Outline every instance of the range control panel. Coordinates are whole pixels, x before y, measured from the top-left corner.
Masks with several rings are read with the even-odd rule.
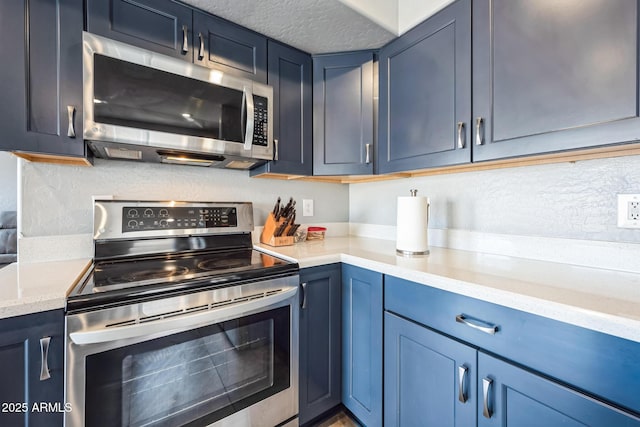
[[[122,211],[122,232],[161,230],[192,229],[200,229],[238,226],[238,215],[236,207],[155,207],[123,206]]]

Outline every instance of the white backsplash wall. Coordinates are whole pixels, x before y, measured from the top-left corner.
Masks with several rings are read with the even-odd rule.
[[[0,211],[11,210],[17,210],[17,158],[10,153],[6,152],[0,152]]]
[[[396,225],[396,212],[397,196],[409,195],[409,189],[416,188],[419,195],[431,197],[431,214],[429,228],[465,230],[499,234],[640,243],[640,229],[617,229],[617,193],[640,193],[640,156],[616,158],[462,173],[350,185],[349,208],[350,223]]]
[[[226,201],[253,201],[255,225],[261,226],[280,195],[285,202],[292,196],[297,201],[298,213],[296,222],[309,224],[348,221],[349,191],[346,185],[250,178],[248,172],[184,166],[125,162],[96,159],[94,167],[76,167],[19,161],[22,178],[22,214],[21,231],[25,237],[65,235],[92,233],[92,195],[112,195],[120,199],[149,200]],[[314,199],[314,217],[302,217],[302,198]]]

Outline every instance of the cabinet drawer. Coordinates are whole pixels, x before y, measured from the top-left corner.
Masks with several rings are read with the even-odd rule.
[[[634,342],[538,316],[386,275],[385,280],[385,309],[503,357],[550,377],[559,380],[636,412],[640,413],[640,397],[629,390],[640,390],[640,343]],[[464,315],[466,321],[483,328],[496,327],[496,334],[490,334],[457,321],[456,316]]]

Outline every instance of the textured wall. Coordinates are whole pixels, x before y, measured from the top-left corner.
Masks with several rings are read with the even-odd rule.
[[[417,188],[420,194],[431,198],[431,215],[430,228],[458,229],[493,233],[640,243],[640,230],[620,229],[616,226],[617,216],[616,193],[640,193],[640,156],[618,158],[473,172],[389,181],[378,183],[356,184],[350,186],[350,222],[389,225],[396,225],[396,197],[409,194],[409,188]]]
[[[348,222],[348,187],[344,185],[250,178],[247,172],[171,165],[145,164],[95,159],[95,167],[73,167],[37,163],[19,162],[22,169],[22,233],[27,237],[92,233],[92,195],[109,195],[136,200],[240,201],[253,201],[254,207],[255,225],[262,225],[268,213],[272,209],[278,195],[287,199],[291,196],[298,201],[300,212],[303,198],[314,199],[315,216],[302,218],[301,212],[297,218],[297,223]]]
[[[17,210],[17,158],[11,154],[6,152],[0,152],[0,211],[7,210]]]

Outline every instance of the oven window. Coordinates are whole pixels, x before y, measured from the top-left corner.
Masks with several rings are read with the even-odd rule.
[[[86,403],[85,420],[87,426],[160,426],[207,425],[287,388],[290,384],[290,369],[289,306],[141,343],[88,356],[86,360]]]
[[[241,91],[151,68],[101,55],[94,54],[94,120],[98,123],[110,124],[136,128],[237,142],[243,142],[243,132],[242,125],[246,119],[246,113],[242,104],[244,95]]]

